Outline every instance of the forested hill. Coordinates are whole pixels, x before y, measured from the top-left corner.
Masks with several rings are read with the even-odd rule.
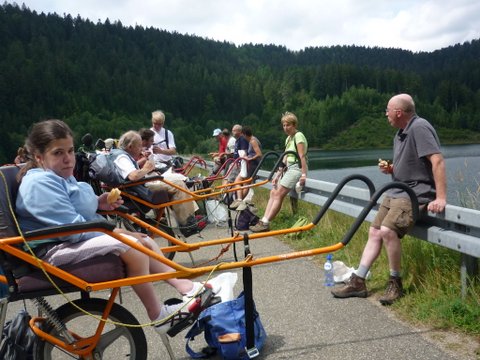
[[[310,48],[295,52],[279,46],[253,44],[241,46],[141,26],[125,27],[119,22],[96,23],[79,17],[40,14],[23,7],[4,3],[0,8],[0,128],[3,138],[0,144],[0,163],[11,161],[18,146],[22,144],[29,125],[41,119],[54,117],[67,120],[78,137],[89,131],[96,137],[117,137],[124,131],[150,125],[150,112],[161,108],[167,112],[167,127],[174,131],[178,149],[182,152],[207,152],[213,141],[211,135],[214,128],[231,127],[234,123],[249,124],[268,150],[284,143],[279,121],[282,111],[293,111],[299,116],[301,130],[307,134],[311,147],[322,147],[340,142],[338,136],[355,134],[344,147],[390,146],[391,139],[376,136],[377,130],[389,131],[383,110],[389,97],[394,93],[407,92],[415,97],[419,113],[428,119],[445,134],[451,134],[449,141],[465,140],[465,133],[456,130],[465,129],[480,132],[480,39],[429,53],[415,53],[398,49],[372,48],[349,46]]]

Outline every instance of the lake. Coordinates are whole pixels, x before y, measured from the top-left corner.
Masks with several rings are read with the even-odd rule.
[[[381,150],[359,150],[337,151],[319,151],[313,150],[308,152],[310,169],[307,177],[311,178],[336,183],[345,177],[352,174],[361,174],[371,179],[376,188],[390,181],[391,177],[382,173],[378,170],[378,159],[392,159],[392,150],[385,149]],[[446,161],[447,183],[447,200],[449,204],[466,207],[476,207],[470,204],[480,196],[480,145],[454,145],[450,146],[442,146],[442,151]],[[362,182],[352,182],[348,185],[366,187]]]

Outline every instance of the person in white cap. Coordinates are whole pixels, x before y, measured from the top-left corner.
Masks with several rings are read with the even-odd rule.
[[[217,174],[218,171],[224,162],[226,158],[226,154],[225,156],[228,140],[228,136],[226,136],[222,130],[218,128],[216,128],[213,132],[213,136],[217,138],[218,144],[218,151],[209,153],[209,154],[212,158],[215,164],[215,165],[212,171],[212,175]],[[227,132],[228,134],[228,129]]]

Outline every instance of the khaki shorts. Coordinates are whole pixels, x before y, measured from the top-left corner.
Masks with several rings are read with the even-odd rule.
[[[290,165],[279,182],[280,185],[288,189],[293,189],[298,181],[300,180],[301,176],[301,170],[298,165]]]
[[[379,208],[378,212],[371,226],[379,230],[382,225],[396,232],[399,238],[403,238],[408,232],[414,224],[412,212],[412,205],[410,199],[406,198],[395,198],[385,197]]]

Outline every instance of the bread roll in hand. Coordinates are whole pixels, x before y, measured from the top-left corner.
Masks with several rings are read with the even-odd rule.
[[[121,191],[117,188],[113,188],[109,193],[107,197],[107,201],[110,205],[114,203],[121,198]]]
[[[390,165],[392,163],[388,160],[384,160],[380,158],[379,158],[378,162],[378,166],[382,167],[386,167]]]

